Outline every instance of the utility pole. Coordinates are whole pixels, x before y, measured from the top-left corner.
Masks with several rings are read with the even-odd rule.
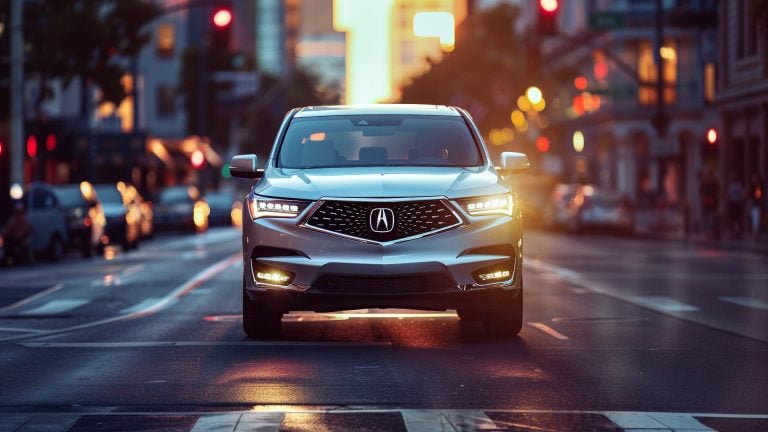
[[[664,42],[664,27],[663,0],[655,0],[655,28],[654,57],[656,61],[657,73],[656,91],[657,101],[657,109],[652,119],[652,123],[656,130],[659,137],[662,138],[666,136],[666,132],[670,121],[665,109],[665,102],[664,98],[665,88],[664,65],[664,58],[661,53]]]
[[[24,62],[23,51],[23,0],[11,0],[10,9],[10,89],[10,184],[23,185],[23,162],[24,158],[23,139],[24,134],[23,99],[24,92],[23,87],[23,66]]]

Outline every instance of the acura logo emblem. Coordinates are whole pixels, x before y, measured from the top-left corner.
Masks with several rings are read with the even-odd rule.
[[[388,208],[374,208],[369,215],[369,225],[372,231],[378,233],[386,233],[390,232],[394,229],[395,221],[394,212]]]

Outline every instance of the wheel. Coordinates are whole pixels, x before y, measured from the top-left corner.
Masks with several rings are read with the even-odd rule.
[[[60,236],[57,233],[51,240],[47,252],[48,258],[52,261],[58,261],[62,259],[64,253],[63,249],[64,247],[63,242]]]
[[[522,289],[514,299],[506,299],[500,302],[494,309],[487,311],[483,323],[487,335],[507,337],[516,336],[520,331],[522,327],[523,317],[523,292]]]
[[[461,308],[457,310],[457,314],[462,321],[482,321],[485,315],[485,311],[478,309],[467,309]]]
[[[268,308],[265,302],[257,300],[251,300],[243,287],[243,327],[244,331],[249,338],[256,339],[269,339],[279,336],[281,329],[281,319],[283,314],[281,312],[272,310]]]

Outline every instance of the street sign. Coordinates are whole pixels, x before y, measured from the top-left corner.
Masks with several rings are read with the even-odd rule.
[[[623,28],[624,26],[624,14],[619,12],[607,11],[596,11],[589,14],[589,27],[594,30],[609,30]]]

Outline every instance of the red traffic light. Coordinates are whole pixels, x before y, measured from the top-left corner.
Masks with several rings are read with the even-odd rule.
[[[540,0],[539,3],[541,9],[546,12],[552,13],[558,10],[559,4],[558,0]]]
[[[535,144],[538,151],[542,153],[546,153],[549,152],[550,148],[550,141],[547,137],[543,136],[539,136],[536,140]]]
[[[34,135],[30,135],[27,140],[26,146],[27,148],[27,152],[29,157],[32,158],[36,157],[38,149],[36,137]]]
[[[4,148],[4,143],[1,139],[0,142],[0,156],[4,155],[3,154]]]
[[[708,143],[711,145],[713,145],[717,143],[718,135],[717,130],[714,128],[710,128],[707,132],[706,138]]]
[[[197,149],[190,156],[190,161],[192,168],[197,170],[198,169],[202,168],[205,162],[205,156],[203,152],[201,150]]]
[[[57,145],[57,139],[55,135],[53,134],[48,134],[46,138],[45,145],[46,143],[46,149],[49,151],[53,151],[56,149]]]
[[[226,8],[220,8],[215,11],[212,17],[213,24],[217,27],[220,28],[228,27],[231,24],[233,16],[230,10]]]

